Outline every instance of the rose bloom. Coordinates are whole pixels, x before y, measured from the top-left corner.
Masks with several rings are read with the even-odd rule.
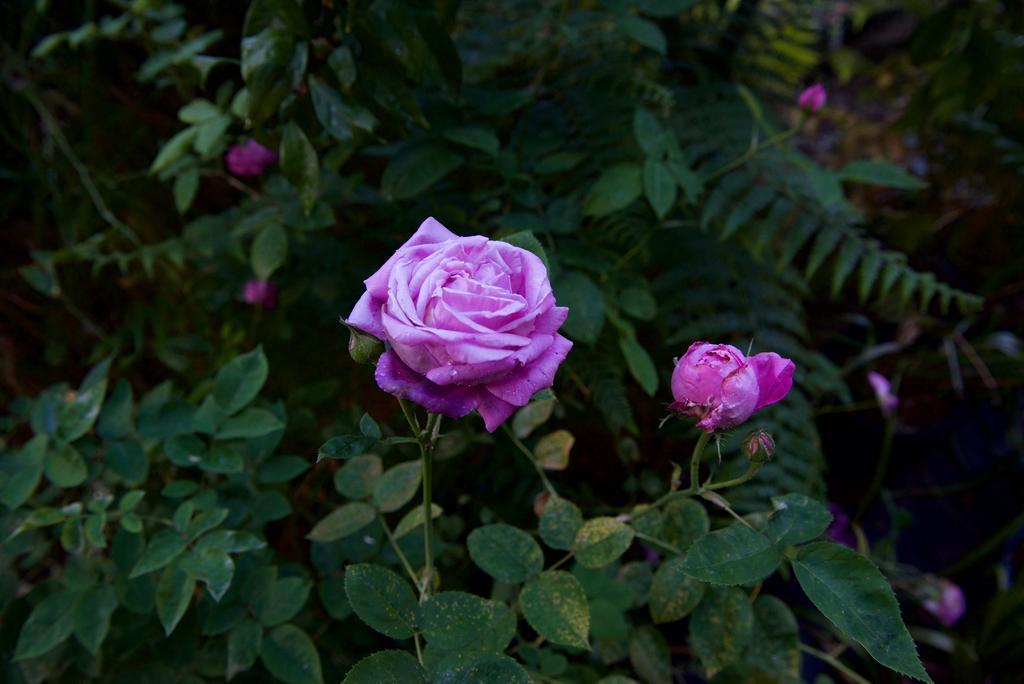
[[[883,412],[887,414],[893,412],[899,405],[899,399],[891,390],[891,383],[886,377],[874,371],[867,372],[868,381],[872,388]]]
[[[779,401],[787,395],[792,386],[795,364],[773,352],[760,353],[748,358],[735,346],[696,341],[677,363],[671,379],[671,388],[675,400],[670,409],[698,418],[697,426],[709,433],[733,427],[744,422],[758,409]]]
[[[966,598],[961,588],[955,583],[945,578],[938,578],[935,586],[930,588],[931,596],[923,601],[924,608],[946,627],[952,627],[962,618],[966,611]]]
[[[248,305],[259,306],[266,309],[273,309],[276,305],[278,288],[277,284],[271,281],[266,281],[254,279],[246,282],[243,289],[243,299]]]
[[[827,99],[827,94],[824,85],[820,83],[816,83],[802,91],[798,99],[798,107],[810,113],[815,113],[823,107]]]
[[[232,145],[228,150],[225,156],[226,165],[231,174],[238,176],[249,176],[253,177],[262,175],[266,169],[278,162],[278,154],[255,140],[251,139],[241,144]]]
[[[427,218],[409,240],[374,274],[364,281],[367,288],[345,323],[387,342],[388,348],[378,360],[374,377],[381,389],[398,397],[410,399],[432,412],[458,419],[474,409],[483,417],[487,430],[492,432],[537,391],[551,386],[555,374],[573,344],[557,332],[569,313],[566,307],[557,307],[544,263],[532,252],[481,236],[458,237],[433,218]]]

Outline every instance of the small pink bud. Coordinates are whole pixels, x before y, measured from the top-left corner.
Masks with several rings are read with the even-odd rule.
[[[933,587],[929,588],[930,597],[923,601],[923,607],[944,625],[948,628],[956,624],[966,612],[966,599],[962,590],[956,583],[944,578],[939,578]]]
[[[886,377],[876,372],[872,371],[867,374],[869,383],[874,391],[883,413],[888,414],[893,412],[899,405],[899,399],[891,390],[891,383]]]
[[[799,108],[809,113],[815,113],[821,109],[825,104],[827,99],[827,94],[824,85],[820,83],[816,83],[805,89],[800,95],[798,99],[798,104]]]
[[[251,138],[244,143],[231,146],[225,156],[226,165],[230,173],[237,176],[248,176],[253,177],[262,175],[269,167],[277,163],[278,159],[277,153]]]
[[[771,435],[767,432],[763,430],[756,430],[748,435],[744,440],[741,446],[742,451],[749,461],[753,463],[766,463],[772,456],[775,449],[775,444]]]
[[[852,548],[856,548],[856,538],[851,526],[850,517],[841,507],[834,503],[828,503],[828,509],[833,514],[833,519],[826,531],[826,536],[830,539],[835,542]]]
[[[278,288],[277,284],[271,281],[255,280],[246,281],[243,291],[243,299],[248,305],[259,306],[265,309],[272,309],[276,306]]]

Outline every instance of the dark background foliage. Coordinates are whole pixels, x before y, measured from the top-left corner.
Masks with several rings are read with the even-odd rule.
[[[1021,490],[1024,417],[1020,330],[1024,315],[1022,232],[1024,13],[1017,2],[814,2],[807,0],[540,2],[39,2],[24,0],[0,7],[3,149],[0,296],[0,364],[4,473],[31,437],[48,388],[76,387],[94,365],[111,356],[109,391],[124,379],[139,399],[170,380],[169,401],[202,405],[224,363],[262,344],[270,371],[256,404],[287,424],[248,443],[244,476],[200,475],[196,480],[232,506],[228,524],[266,538],[257,562],[236,559],[238,577],[268,566],[306,592],[294,622],[313,637],[327,678],[339,681],[354,661],[385,643],[332,602],[331,583],[344,561],[361,561],[357,542],[309,543],[305,534],[341,500],[332,483],[336,462],[313,463],[318,447],[332,435],[356,432],[364,411],[389,435],[404,434],[399,409],[347,355],[342,325],[366,278],[430,214],[459,234],[487,234],[544,251],[559,301],[574,310],[566,329],[577,345],[557,378],[555,415],[529,439],[562,428],[576,437],[567,469],[550,475],[562,493],[590,514],[616,512],[666,492],[674,463],[685,463],[696,434],[682,421],[664,424],[672,360],[699,338],[791,356],[799,367],[795,392],[755,420],[777,438],[777,456],[731,499],[741,513],[764,510],[769,496],[794,491],[835,502],[853,516],[865,549],[892,581],[923,660],[936,681],[1018,682],[1024,671]],[[500,433],[489,437],[472,417],[443,442],[436,479],[443,582],[490,597],[491,581],[468,560],[465,531],[495,520],[534,529],[535,472]],[[134,677],[198,681],[223,678],[223,645],[202,633],[210,602],[199,599],[167,641],[155,616],[118,609],[102,659],[73,643],[2,671],[12,681],[130,680]],[[4,541],[0,649],[8,662],[30,609],[74,573],[116,578],[128,573],[47,529]],[[100,430],[81,450],[91,469],[86,485],[43,484],[31,502],[5,508],[0,529],[7,539],[30,508],[55,507],[126,488],[104,470],[112,440]],[[803,641],[831,650],[873,682],[897,679],[843,642],[787,581],[776,576],[768,586],[798,614]],[[280,302],[268,311],[241,301],[259,236],[283,228],[287,245],[272,273]],[[149,476],[135,484],[155,506],[165,485],[196,474],[167,456],[167,434],[140,437]],[[251,137],[285,153],[285,163],[258,179],[233,178],[222,164],[227,146]],[[967,592],[967,615],[949,630],[920,606],[937,576],[952,578]],[[203,145],[193,142],[157,163],[189,121],[178,111],[200,98],[217,108]],[[682,626],[664,628],[678,682],[701,677]],[[878,409],[864,374],[872,369],[892,378],[901,406],[888,420]],[[806,118],[794,106],[799,91],[819,79],[830,93],[827,108]],[[283,481],[260,479],[258,465],[292,454],[309,464]],[[721,478],[744,470],[736,436],[722,444]],[[577,661],[553,678],[597,682],[599,669]],[[289,166],[286,147],[314,165],[311,173]],[[414,454],[394,445],[381,452],[389,465]],[[812,658],[802,659],[803,679],[828,671]],[[239,677],[282,676],[265,662]],[[257,41],[254,56],[244,57],[243,40]],[[663,171],[669,187],[644,180]],[[884,160],[867,171],[850,163]]]

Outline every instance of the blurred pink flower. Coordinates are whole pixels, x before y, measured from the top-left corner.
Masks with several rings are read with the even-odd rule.
[[[810,113],[815,113],[821,109],[825,104],[827,99],[827,94],[824,85],[819,82],[808,87],[799,95],[798,102],[799,108]]]
[[[871,370],[867,375],[868,381],[875,393],[876,397],[883,412],[887,414],[892,412],[899,406],[899,398],[892,393],[890,381],[884,376]]]
[[[927,599],[923,602],[923,607],[934,616],[947,628],[956,624],[962,617],[966,611],[966,599],[962,590],[956,583],[944,578],[939,578],[934,589],[934,597]]]
[[[829,503],[828,508],[833,516],[833,520],[826,531],[826,536],[831,540],[835,542],[852,548],[856,548],[856,537],[850,526],[850,519],[847,513],[838,505],[834,503]]]
[[[266,281],[254,279],[246,282],[243,289],[243,299],[248,305],[259,306],[265,309],[272,309],[276,306],[278,289],[277,284],[271,281]]]
[[[226,154],[225,159],[228,171],[237,176],[260,176],[271,166],[278,162],[278,154],[255,140],[251,139],[241,144],[232,145]]]

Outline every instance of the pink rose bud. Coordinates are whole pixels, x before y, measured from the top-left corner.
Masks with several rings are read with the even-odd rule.
[[[709,433],[730,428],[743,423],[759,408],[778,402],[787,395],[792,386],[795,364],[773,352],[761,353],[747,359],[739,349],[730,345],[695,342],[677,363],[671,379],[671,388],[675,400],[670,409],[699,419],[697,425]]]
[[[231,146],[225,156],[226,165],[230,173],[237,176],[249,176],[253,177],[262,175],[266,169],[278,162],[278,154],[255,140],[251,139],[244,143]]]
[[[763,430],[756,430],[746,437],[741,446],[741,450],[748,460],[754,463],[764,463],[771,459],[775,449],[775,444],[773,439],[769,433]]]
[[[948,628],[956,624],[962,617],[966,611],[966,600],[962,590],[956,583],[944,578],[939,578],[935,586],[929,589],[932,596],[923,602],[923,607],[944,625]]]
[[[820,83],[816,83],[805,89],[800,95],[798,99],[798,104],[799,108],[809,113],[815,113],[821,109],[825,104],[827,99],[827,94],[824,85]]]
[[[384,345],[380,340],[357,329],[349,326],[350,336],[348,347],[350,355],[355,362],[367,365],[375,365],[378,359],[384,350]]]
[[[876,372],[872,371],[867,374],[869,383],[874,391],[879,404],[883,412],[887,414],[891,413],[899,406],[899,399],[892,393],[890,381],[884,376]]]
[[[483,418],[487,430],[493,432],[517,409],[527,404],[534,393],[552,385],[555,374],[573,344],[557,332],[568,316],[568,309],[556,305],[546,268],[540,258],[527,250],[481,236],[458,237],[432,218],[426,219],[410,239],[374,274],[364,281],[366,289],[345,323],[390,344],[378,360],[374,378],[383,391],[415,402],[432,412],[458,419],[475,409]]]
[[[253,280],[246,281],[243,291],[243,299],[247,304],[261,307],[265,309],[272,309],[276,306],[278,286],[273,281]]]

